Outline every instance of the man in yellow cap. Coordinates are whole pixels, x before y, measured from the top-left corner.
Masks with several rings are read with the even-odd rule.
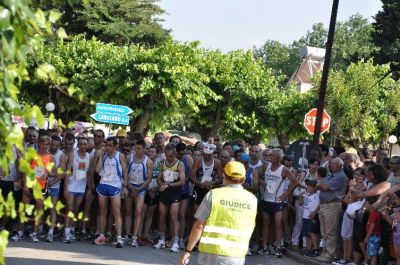
[[[245,180],[245,176],[246,172],[244,166],[240,162],[232,161],[227,163],[224,169],[224,187],[211,190],[206,195],[200,205],[195,215],[196,220],[192,229],[187,246],[178,263],[180,265],[188,264],[192,250],[200,239],[199,247],[198,264],[207,265],[218,265],[222,264],[237,265],[243,265],[245,262],[245,257],[248,250],[249,241],[254,228],[257,209],[257,198],[249,192],[243,189],[242,184]]]

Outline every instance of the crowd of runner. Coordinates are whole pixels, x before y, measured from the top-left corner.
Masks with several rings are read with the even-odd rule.
[[[30,147],[34,149],[42,161],[30,160],[30,165],[45,197],[51,197],[54,206],[59,200],[66,205],[62,215],[57,214],[55,207],[46,211],[39,222],[21,223],[21,219],[12,220],[2,217],[2,227],[13,231],[11,238],[16,242],[28,236],[33,242],[61,240],[67,244],[77,240],[89,240],[98,246],[112,241],[119,248],[128,245],[135,247],[152,246],[157,249],[168,247],[173,253],[184,249],[195,213],[208,191],[222,185],[224,165],[233,160],[243,163],[247,171],[244,188],[256,195],[259,199],[256,225],[247,255],[256,254],[282,256],[286,248],[298,249],[307,257],[336,264],[377,264],[394,257],[400,265],[400,246],[400,196],[400,157],[394,156],[389,159],[384,151],[374,152],[364,149],[359,154],[346,152],[343,148],[331,148],[321,143],[319,157],[313,157],[306,161],[306,167],[298,169],[293,168],[293,157],[284,154],[282,149],[261,144],[250,145],[242,141],[221,143],[219,137],[210,137],[193,145],[184,143],[181,137],[174,135],[168,138],[161,132],[155,134],[153,140],[136,133],[129,134],[121,130],[114,136],[105,137],[103,130],[86,131],[78,135],[72,128],[62,133],[57,130],[38,130],[34,127],[28,127],[25,131],[24,150],[13,149],[15,161],[9,165],[9,175],[2,170],[1,188],[4,199],[12,192],[16,202],[31,203],[38,209],[43,209],[43,200],[34,198],[32,189],[26,187],[26,176],[19,171],[19,159]],[[77,216],[82,212],[84,218],[77,220],[69,212]],[[45,166],[53,162],[51,171]]]

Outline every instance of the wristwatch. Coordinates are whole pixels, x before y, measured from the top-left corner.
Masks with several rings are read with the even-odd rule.
[[[184,250],[184,252],[191,253],[192,251],[187,249],[186,247]]]

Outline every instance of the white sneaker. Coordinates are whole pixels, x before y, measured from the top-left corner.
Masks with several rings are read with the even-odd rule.
[[[174,243],[171,248],[170,251],[174,253],[178,253],[180,251],[179,246],[179,244],[175,243]]]
[[[131,246],[134,247],[139,247],[139,245],[137,241],[137,237],[132,237],[132,241]]]
[[[46,242],[52,242],[53,240],[53,236],[54,238],[53,234],[48,233],[46,238]]]
[[[65,234],[63,242],[69,244],[71,244],[71,240],[72,242],[71,238],[71,234],[69,233],[67,234]]]
[[[154,248],[157,249],[165,248],[165,240],[161,240],[161,238],[155,246],[154,244]]]
[[[30,236],[32,240],[32,242],[37,243],[39,243],[39,239],[37,235],[38,234],[31,234]]]
[[[16,234],[11,237],[11,240],[14,241],[18,241],[22,240],[23,236],[23,232],[21,235],[18,231]]]

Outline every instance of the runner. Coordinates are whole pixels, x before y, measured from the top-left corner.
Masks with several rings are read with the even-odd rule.
[[[188,209],[190,194],[190,184],[189,179],[191,167],[193,166],[193,160],[191,156],[185,154],[186,144],[182,143],[178,143],[176,147],[177,153],[177,158],[183,163],[185,170],[185,184],[182,190],[180,205],[179,214],[179,221],[180,225],[179,232],[179,246],[182,251],[185,247],[184,240],[186,229],[186,224]]]
[[[89,155],[86,151],[88,144],[87,138],[78,138],[78,150],[74,150],[68,157],[67,166],[66,165],[67,170],[71,170],[71,175],[65,178],[64,191],[64,196],[66,200],[67,210],[67,214],[65,220],[65,228],[64,243],[68,243],[70,244],[73,239],[72,235],[74,235],[75,227],[72,221],[69,217],[69,212],[72,212],[76,217],[80,207],[85,194],[86,189],[87,185],[87,174],[89,169],[90,159]]]
[[[47,181],[50,173],[51,173],[52,177],[56,175],[56,171],[53,165],[51,172],[48,171],[48,167],[52,162],[54,166],[54,161],[52,157],[48,152],[50,144],[50,138],[47,136],[41,136],[38,143],[39,147],[37,154],[40,157],[36,160],[31,161],[30,166],[35,172],[35,178],[37,182],[35,185],[39,184],[43,195],[47,193]],[[23,184],[24,186],[22,198],[22,202],[24,205],[29,204],[33,199],[35,207],[34,216],[35,216],[34,227],[33,233],[30,236],[33,242],[38,243],[39,239],[37,233],[39,229],[39,225],[43,215],[43,198],[34,198],[33,193],[33,189],[27,187],[27,178],[26,174],[23,174]],[[23,235],[23,229],[17,232],[19,235]]]
[[[160,239],[156,245],[154,246],[156,249],[165,248],[166,219],[168,214],[170,214],[170,221],[172,225],[173,243],[170,252],[179,252],[179,225],[178,214],[180,205],[181,191],[185,183],[185,171],[183,163],[176,158],[176,149],[174,144],[167,144],[165,147],[165,151],[166,159],[161,164],[161,169],[157,180],[159,188],[160,194],[159,212],[160,216],[159,223]]]
[[[115,137],[109,137],[106,141],[106,148],[101,154],[101,159],[98,159],[96,166],[96,172],[98,172],[101,177],[100,183],[97,187],[96,190],[98,194],[99,208],[99,219],[100,233],[98,237],[94,240],[94,244],[101,245],[106,243],[106,239],[104,233],[106,226],[107,207],[109,199],[111,200],[111,205],[112,211],[115,221],[115,227],[117,235],[117,241],[116,248],[122,248],[123,244],[121,235],[122,223],[120,210],[121,208],[121,198],[120,194],[122,191],[126,197],[128,192],[127,186],[128,184],[128,177],[126,169],[126,161],[124,156],[117,151],[118,145],[118,139]],[[123,192],[121,189],[123,184]]]
[[[54,178],[52,175],[49,179],[49,187],[48,193],[51,197],[52,203],[54,207],[50,208],[51,219],[51,223],[46,239],[47,242],[52,242],[54,235],[54,229],[56,225],[57,217],[57,213],[55,207],[58,201],[60,192],[60,186],[61,180],[63,176],[58,174]],[[55,163],[55,167],[57,170],[60,166],[60,160],[63,153],[60,149],[61,143],[61,138],[58,136],[51,136],[50,152],[53,157]]]
[[[103,149],[105,134],[101,129],[95,130],[93,135],[94,137],[94,148],[90,154],[89,153],[90,159],[90,166],[87,178],[88,182],[87,189],[84,202],[84,218],[82,228],[82,235],[83,239],[91,239],[91,236],[87,232],[87,224],[92,212],[92,219],[96,220],[95,224],[97,224],[96,230],[99,231],[98,227],[99,223],[98,219],[98,215],[95,214],[98,207],[93,206],[93,201],[98,202],[97,197],[96,188],[100,181],[100,177],[98,173],[94,170],[98,160],[101,158],[101,153]]]
[[[283,151],[277,148],[272,150],[271,157],[270,155],[271,161],[267,166],[263,165],[262,173],[265,177],[265,180],[260,179],[260,186],[266,190],[264,190],[263,199],[261,207],[263,218],[263,248],[258,252],[261,254],[269,254],[273,252],[268,245],[269,232],[271,220],[271,218],[274,218],[274,228],[276,249],[275,254],[276,257],[281,258],[282,254],[281,240],[282,236],[282,214],[284,203],[288,196],[297,185],[298,183],[296,178],[291,174],[290,170],[280,163],[280,162],[283,157]],[[287,177],[291,183],[289,190],[284,191],[285,187],[284,182]]]
[[[203,158],[198,159],[194,161],[192,169],[190,175],[190,179],[194,186],[194,195],[195,201],[194,210],[196,211],[198,207],[209,190],[211,190],[213,186],[218,185],[222,183],[222,171],[221,162],[217,159],[213,159],[212,155],[215,149],[215,145],[205,143],[203,149]]]
[[[146,189],[151,181],[152,180],[153,168],[154,164],[150,158],[144,155],[144,150],[146,146],[146,142],[143,140],[138,140],[135,145],[135,154],[132,154],[128,163],[129,187],[128,185],[129,193],[129,197],[132,198],[135,204],[135,212],[134,227],[132,241],[132,247],[138,247],[139,245],[137,241],[141,226]],[[125,214],[125,226],[127,234],[129,235],[131,226],[131,217],[132,207],[127,207]]]

